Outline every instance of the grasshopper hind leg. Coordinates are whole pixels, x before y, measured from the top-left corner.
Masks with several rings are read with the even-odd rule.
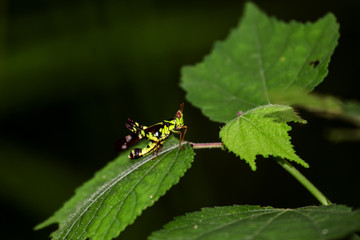
[[[131,159],[136,159],[150,154],[156,151],[156,158],[157,156],[158,151],[161,147],[162,146],[160,142],[150,142],[147,146],[141,149],[140,148],[136,148],[131,151],[128,157]]]

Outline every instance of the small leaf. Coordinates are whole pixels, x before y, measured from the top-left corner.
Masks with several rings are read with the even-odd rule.
[[[173,221],[165,225],[163,229],[152,234],[149,238],[151,240],[163,240],[167,239],[178,240],[206,239],[207,240],[217,239],[226,240],[255,240],[259,239],[266,240],[302,240],[307,239],[316,240],[341,239],[355,232],[360,230],[360,210],[352,211],[348,207],[340,205],[335,205],[316,207],[308,207],[293,209],[277,209],[269,207],[249,206],[231,206],[223,207],[205,208],[200,212],[196,212],[190,213],[185,216],[178,217]]]
[[[235,117],[238,111],[246,111],[258,106],[274,103],[269,95],[269,90],[276,89],[286,91],[294,87],[301,89],[307,92],[311,91],[324,79],[328,72],[327,68],[332,54],[337,44],[337,40],[339,36],[338,25],[335,18],[332,14],[328,14],[314,23],[309,22],[305,24],[293,21],[287,23],[268,16],[262,12],[253,3],[247,3],[245,8],[244,15],[238,27],[234,29],[225,41],[216,43],[210,55],[206,56],[202,62],[194,66],[189,66],[182,69],[181,85],[187,93],[187,99],[196,106],[202,109],[203,113],[212,120],[220,122],[225,122]]]
[[[163,148],[155,159],[153,154],[137,160],[130,160],[126,157],[129,151],[123,153],[114,161],[110,163],[96,174],[95,177],[76,190],[75,196],[67,202],[63,207],[47,220],[36,227],[36,230],[57,222],[61,225],[58,230],[52,234],[53,239],[99,239],[103,240],[110,239],[117,237],[126,226],[134,222],[135,218],[140,215],[143,210],[149,206],[153,205],[170,187],[178,182],[180,178],[190,166],[193,159],[194,152],[187,144],[184,150],[179,148],[179,141],[174,138],[170,138],[165,144]]]
[[[293,111],[292,107],[281,105],[267,105],[261,107],[255,108],[241,115],[235,119],[227,123],[220,131],[220,136],[223,142],[228,149],[247,162],[254,171],[256,170],[255,160],[257,155],[262,155],[267,158],[269,155],[278,156],[296,162],[306,167],[309,165],[297,156],[290,141],[290,137],[287,132],[292,128],[286,124],[289,122],[296,122],[307,123],[303,120]]]

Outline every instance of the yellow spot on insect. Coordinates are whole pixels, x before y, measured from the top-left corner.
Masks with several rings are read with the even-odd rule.
[[[198,225],[194,225],[193,227],[194,229],[198,229]]]
[[[148,197],[151,199],[154,197],[151,195]]]
[[[283,55],[280,59],[281,62],[284,62],[286,59]]]

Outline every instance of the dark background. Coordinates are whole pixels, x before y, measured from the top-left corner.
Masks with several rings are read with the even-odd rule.
[[[231,29],[238,25],[245,1],[136,1],[130,4],[119,1],[72,0],[60,1],[32,0],[6,0],[0,2],[0,197],[2,221],[0,239],[45,239],[57,226],[34,232],[31,228],[48,217],[73,195],[74,189],[93,176],[94,172],[116,157],[113,147],[114,140],[128,133],[124,125],[128,116],[147,125],[173,117],[181,102],[185,102],[185,121],[189,128],[186,139],[195,142],[207,142],[218,141],[219,124],[211,122],[185,99],[185,93],[179,86],[181,66],[195,64],[210,52],[214,41],[225,39]],[[198,150],[192,167],[180,182],[122,233],[122,239],[143,239],[176,216],[205,207],[240,204],[270,205],[276,207],[297,207],[320,204],[303,187],[273,161],[259,158],[257,162],[258,170],[254,172],[242,161],[232,155],[220,150]],[[291,133],[297,153],[311,165],[310,169],[299,168],[331,201],[359,208],[360,202],[358,167],[358,142],[333,143],[324,137],[329,128],[353,126],[337,120],[328,120],[306,112],[300,112],[309,123],[304,126],[294,125]],[[316,88],[316,92],[333,95],[343,99],[359,99],[359,93],[359,1],[280,1],[254,1],[258,6],[269,14],[283,20],[314,21],[330,11],[335,14],[340,24],[341,36],[329,67],[329,76]]]

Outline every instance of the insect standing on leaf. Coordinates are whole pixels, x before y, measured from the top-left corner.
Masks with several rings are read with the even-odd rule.
[[[150,141],[145,148],[134,148],[130,153],[128,157],[131,159],[136,159],[150,154],[151,153],[156,152],[156,158],[159,150],[172,133],[180,134],[179,147],[181,148],[181,141],[183,140],[187,130],[187,126],[184,125],[183,115],[183,111],[184,103],[182,103],[174,118],[169,120],[165,120],[161,122],[148,127],[135,122],[129,118],[125,126],[133,133],[122,138],[116,141],[115,146],[115,150],[120,151],[125,150],[132,146],[142,139],[146,139]],[[180,130],[185,129],[183,134]]]

